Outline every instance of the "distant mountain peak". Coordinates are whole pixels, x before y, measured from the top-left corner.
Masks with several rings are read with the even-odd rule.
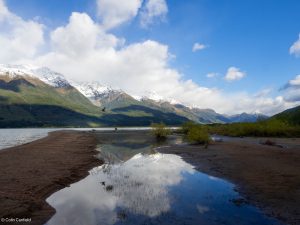
[[[23,75],[33,76],[32,70],[37,68],[30,65],[18,65],[4,64],[0,64],[0,74],[5,75],[7,75],[13,78],[17,76],[25,76]]]
[[[89,98],[99,98],[110,93],[123,93],[123,91],[122,90],[112,89],[111,87],[105,86],[96,81],[91,81],[93,82],[84,82],[80,83],[72,82],[71,84],[76,88],[85,96]]]
[[[40,79],[51,86],[58,88],[68,87],[72,86],[70,84],[63,75],[57,72],[53,71],[46,67],[42,67],[40,68],[39,68],[32,70],[35,74],[37,74]]]
[[[260,113],[254,112],[256,113],[250,113],[242,112],[244,113],[228,116],[228,117],[231,121],[232,122],[255,122],[259,120],[264,120],[268,118],[269,117],[265,115]]]
[[[28,76],[32,77],[37,78],[49,85],[57,88],[70,86],[69,82],[67,81],[63,75],[57,72],[53,71],[46,67],[37,67],[29,64],[23,65],[10,65],[0,64],[0,74],[4,75],[8,75],[10,77],[14,78],[18,76]]]
[[[91,81],[93,82],[83,82],[81,83],[71,82],[72,86],[73,86],[93,103],[94,105],[99,106],[108,106],[110,102],[117,101],[115,100],[121,101],[127,99],[132,99],[134,98],[128,95],[123,91],[119,89],[114,89],[108,86],[105,86],[96,81]]]
[[[145,93],[142,97],[136,96],[134,96],[135,99],[139,101],[147,100],[151,100],[156,102],[158,103],[162,103],[166,102],[171,104],[173,105],[177,104],[181,104],[180,102],[174,99],[170,98],[166,98],[158,94],[157,92],[153,91],[149,91]]]

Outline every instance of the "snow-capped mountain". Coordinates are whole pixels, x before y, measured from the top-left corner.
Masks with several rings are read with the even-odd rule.
[[[0,75],[5,75],[10,77],[11,78],[15,78],[19,76],[28,76],[34,78],[36,78],[44,82],[49,85],[57,88],[68,87],[70,86],[69,82],[66,79],[62,74],[53,71],[46,67],[37,67],[30,65],[10,65],[0,64]]]
[[[140,96],[133,96],[136,100],[141,101],[145,101],[149,100],[154,101],[158,103],[161,103],[168,102],[172,104],[181,104],[180,102],[174,99],[170,98],[166,98],[158,94],[157,92],[153,91],[147,91],[142,97]]]
[[[106,95],[107,95],[112,92],[122,92],[120,91],[114,90],[110,87],[105,86],[95,81],[91,82],[85,82],[81,83],[71,82],[72,86],[76,88],[85,96],[89,98],[95,99],[103,97]]]
[[[86,97],[95,105],[99,106],[103,106],[117,99],[121,96],[126,95],[126,93],[121,90],[111,89],[113,88],[102,85],[95,81],[91,82],[87,82],[81,83],[71,82],[72,86],[76,88],[79,91]]]
[[[29,65],[12,65],[0,64],[0,74],[2,75],[6,75],[12,78],[19,76],[23,76],[27,75],[30,76],[34,76],[34,74],[32,72],[33,69],[36,69],[36,67]]]
[[[140,99],[149,99],[159,102],[164,100],[164,98],[154,91],[149,91],[145,93],[145,95]]]
[[[123,91],[118,89],[114,89],[110,87],[105,86],[95,81],[91,82],[87,82],[81,83],[71,82],[71,85],[77,89],[95,105],[103,107],[112,108],[120,106],[124,106],[130,102],[134,101],[134,98],[127,94]]]
[[[71,86],[70,84],[62,74],[55,72],[46,67],[41,67],[43,68],[39,68],[32,70],[33,73],[37,75],[39,79],[48,84],[51,86],[58,88],[67,87]]]
[[[25,77],[35,78],[53,87],[58,88],[65,88],[72,87],[76,88],[79,92],[89,99],[94,105],[98,106],[109,105],[109,103],[114,101],[118,101],[118,106],[121,101],[133,100],[133,98],[121,90],[115,89],[102,85],[97,82],[88,82],[78,83],[73,81],[69,81],[61,74],[50,69],[46,67],[38,67],[30,65],[10,65],[0,64],[0,75],[8,76],[12,79],[15,79],[19,77]]]
[[[55,88],[67,88],[70,90],[74,88],[77,93],[76,99],[82,99],[79,101],[86,102],[83,104],[92,104],[95,106],[111,110],[126,113],[131,110],[134,111],[144,111],[149,113],[149,109],[157,111],[154,112],[162,112],[169,113],[201,123],[219,123],[242,122],[254,122],[262,119],[266,119],[266,116],[256,113],[250,114],[244,113],[230,116],[219,114],[210,109],[200,109],[186,106],[173,99],[164,98],[164,97],[153,91],[146,92],[142,97],[136,96],[132,96],[121,90],[106,86],[94,81],[94,82],[77,83],[73,81],[69,81],[61,74],[46,67],[38,67],[30,65],[8,65],[0,64],[0,76],[7,76],[11,78],[11,80],[16,80],[20,77],[37,79]],[[11,85],[10,89],[18,89],[13,85],[19,85],[16,83]],[[7,83],[5,87],[8,88]]]

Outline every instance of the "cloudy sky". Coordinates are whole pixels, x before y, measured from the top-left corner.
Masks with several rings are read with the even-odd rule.
[[[133,96],[143,96],[152,91],[165,99],[174,100],[187,105],[203,108],[211,108],[221,113],[260,112],[270,115],[300,104],[300,22],[300,2],[296,0],[279,1],[267,0],[238,1],[222,0],[215,1],[205,0],[187,0],[183,1],[167,0],[55,0],[48,1],[33,0],[0,0],[0,63],[9,64],[31,64],[39,66],[45,66],[62,73],[68,78],[77,81],[97,81],[104,85],[122,89]]]

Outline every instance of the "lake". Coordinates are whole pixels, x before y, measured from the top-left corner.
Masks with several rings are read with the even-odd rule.
[[[86,131],[91,130],[93,129],[91,128],[16,128],[14,129],[0,129],[0,150],[3,149],[23,144],[27,143],[43,138],[47,136],[49,132],[60,130],[73,130]],[[117,128],[120,130],[144,130],[151,129],[148,127],[131,127],[127,128]],[[96,128],[92,130],[106,131],[114,130],[114,128]]]

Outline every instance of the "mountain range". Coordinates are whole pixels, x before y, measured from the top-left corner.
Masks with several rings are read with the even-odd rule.
[[[260,114],[250,114],[244,113],[231,116],[220,114],[211,109],[201,109],[188,107],[173,100],[165,100],[158,96],[154,92],[142,97],[134,97],[123,91],[102,85],[97,82],[78,83],[67,79],[61,74],[44,67],[41,68],[27,65],[6,65],[0,64],[0,127],[55,126],[89,127],[106,126],[147,126],[153,123],[162,122],[168,125],[178,125],[190,120],[200,123],[221,123],[244,122],[253,122],[267,118],[267,116]]]

